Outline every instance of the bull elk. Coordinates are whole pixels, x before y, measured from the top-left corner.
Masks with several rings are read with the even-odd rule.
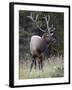
[[[33,65],[35,65],[35,70],[36,68],[36,60],[38,60],[39,70],[41,69],[43,72],[43,54],[46,49],[46,48],[48,45],[48,44],[52,42],[53,43],[57,42],[56,41],[56,40],[53,36],[53,31],[56,29],[53,27],[53,23],[50,28],[49,26],[50,16],[48,15],[47,17],[46,15],[43,17],[46,23],[47,29],[47,31],[43,30],[38,24],[37,22],[38,18],[38,14],[36,14],[35,20],[33,17],[33,13],[31,13],[30,16],[27,17],[31,19],[34,24],[35,22],[35,24],[39,30],[41,30],[44,34],[43,33],[42,37],[37,35],[33,35],[31,38],[30,45],[30,51],[32,55],[32,59],[33,58],[30,68],[30,72],[32,69]]]

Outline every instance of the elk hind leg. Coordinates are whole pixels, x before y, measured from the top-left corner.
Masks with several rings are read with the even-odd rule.
[[[30,73],[32,69],[34,64],[35,64],[35,70],[36,68],[36,60],[34,56],[30,67]]]

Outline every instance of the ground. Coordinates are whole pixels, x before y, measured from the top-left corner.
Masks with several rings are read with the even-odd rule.
[[[48,78],[59,77],[63,77],[64,75],[64,61],[62,56],[58,57],[59,56],[51,56],[53,57],[43,60],[43,69],[44,71],[39,70],[38,66],[37,64],[37,68],[35,71],[34,66],[31,72],[30,71],[31,60],[20,60],[19,67],[19,79],[28,79],[41,78]]]

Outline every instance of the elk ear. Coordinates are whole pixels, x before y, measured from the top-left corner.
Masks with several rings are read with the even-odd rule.
[[[53,36],[53,33],[49,34],[52,36]]]

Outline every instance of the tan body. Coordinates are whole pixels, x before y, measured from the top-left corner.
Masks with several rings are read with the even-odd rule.
[[[46,47],[46,43],[45,42],[42,38],[42,37],[35,35],[31,37],[30,45],[30,49],[32,56],[36,55],[35,56],[39,57]]]

